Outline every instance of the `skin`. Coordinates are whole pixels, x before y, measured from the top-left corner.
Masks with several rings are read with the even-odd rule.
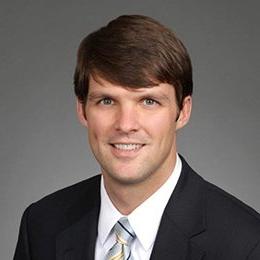
[[[186,125],[190,117],[192,105],[192,99],[188,95],[184,100],[181,112],[176,103],[175,89],[171,84],[164,83],[146,88],[141,88],[135,89],[113,84],[99,77],[90,77],[88,98],[85,106],[77,100],[77,113],[80,121],[88,130],[88,135],[89,141],[92,151],[100,165],[104,179],[105,187],[110,198],[114,205],[122,214],[127,215],[131,212],[157,190],[168,178],[172,172],[176,161],[176,131]]]

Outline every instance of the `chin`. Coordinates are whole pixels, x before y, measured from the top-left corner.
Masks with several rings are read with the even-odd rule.
[[[121,185],[134,185],[139,184],[143,182],[149,178],[149,174],[141,173],[136,173],[138,171],[133,171],[131,172],[135,172],[132,174],[130,174],[131,171],[124,170],[126,173],[127,171],[127,175],[124,175],[120,174],[122,171],[118,174],[118,173],[113,172],[113,173],[108,174],[111,180],[112,180],[115,182],[116,182]]]

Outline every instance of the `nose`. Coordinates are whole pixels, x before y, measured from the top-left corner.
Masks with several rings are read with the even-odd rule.
[[[139,118],[137,109],[134,106],[130,105],[124,105],[126,106],[121,106],[118,110],[115,125],[116,130],[124,133],[128,133],[135,132],[139,129],[140,125],[139,126],[138,118]]]

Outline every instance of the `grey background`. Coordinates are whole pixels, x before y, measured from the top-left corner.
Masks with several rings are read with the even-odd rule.
[[[49,193],[95,174],[99,170],[89,150],[85,129],[78,123],[75,112],[75,101],[72,84],[72,77],[75,64],[76,50],[82,37],[121,14],[143,14],[152,16],[173,29],[182,39],[188,48],[193,61],[195,86],[193,114],[191,122],[179,135],[179,150],[201,175],[238,197],[259,211],[260,207],[259,145],[259,113],[260,87],[259,68],[260,59],[259,48],[260,44],[259,25],[259,1],[184,1],[165,0],[157,1],[119,1],[114,0],[106,1],[15,0],[1,1],[0,12],[0,49],[1,53],[0,66],[0,116],[1,120],[0,135],[0,228],[1,232],[0,241],[1,259],[11,259],[16,243],[20,218],[25,207]]]

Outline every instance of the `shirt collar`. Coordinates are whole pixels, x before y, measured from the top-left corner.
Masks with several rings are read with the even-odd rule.
[[[101,178],[100,192],[101,196],[101,202],[99,219],[98,230],[98,236],[102,245],[105,243],[112,229],[117,221],[123,216],[115,207],[111,201],[105,189],[103,175]]]
[[[161,219],[162,215],[170,197],[176,185],[180,175],[182,166],[181,161],[177,153],[176,159],[176,163],[174,169],[172,173],[165,183],[153,194],[145,201],[135,209],[132,213],[128,215],[129,222],[135,233],[138,239],[145,250],[149,250],[149,249],[154,243]],[[106,242],[111,230],[117,221],[123,216],[115,207],[112,203],[105,189],[103,177],[101,179],[101,204],[98,228],[99,238],[102,245]]]

